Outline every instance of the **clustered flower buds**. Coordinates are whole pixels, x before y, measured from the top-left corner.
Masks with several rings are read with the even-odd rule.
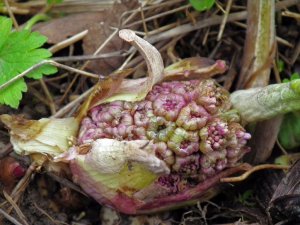
[[[153,144],[153,150],[158,158],[164,161],[170,170],[170,174],[162,174],[150,185],[155,187],[157,193],[143,193],[139,190],[132,194],[138,199],[148,199],[150,194],[152,199],[171,194],[176,194],[194,187],[198,184],[215,175],[226,168],[234,166],[249,149],[245,144],[251,137],[238,122],[235,116],[225,114],[230,110],[231,105],[227,91],[219,86],[212,80],[191,80],[189,81],[177,81],[165,82],[155,85],[143,101],[135,102],[116,101],[99,105],[91,109],[88,114],[82,121],[78,139],[78,145],[87,145],[99,139],[114,139],[122,141],[147,140]]]

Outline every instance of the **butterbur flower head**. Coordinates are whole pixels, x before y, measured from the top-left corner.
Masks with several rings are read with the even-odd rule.
[[[237,122],[238,114],[229,112],[231,105],[229,98],[229,93],[210,79],[203,79],[171,80],[165,82],[156,78],[151,79],[156,80],[143,97],[139,98],[139,93],[135,97],[128,93],[130,83],[124,85],[117,97],[108,97],[112,100],[104,99],[90,105],[88,112],[82,117],[78,138],[77,155],[72,154],[71,167],[75,181],[89,194],[102,204],[108,205],[124,213],[135,214],[163,210],[198,199],[207,190],[215,184],[222,171],[229,167],[235,166],[245,153],[245,145],[250,136]],[[173,78],[195,74],[196,68],[185,63],[180,63],[192,70],[182,70],[176,66],[170,66],[177,72],[177,76],[167,69],[166,74]],[[149,63],[146,59],[150,76],[155,72],[161,73],[158,66],[161,62]],[[224,64],[220,61],[214,64],[224,70]],[[82,154],[81,148],[86,149],[87,144],[89,149]],[[138,83],[146,84],[150,80]],[[148,55],[148,60],[153,58]],[[135,44],[138,48],[141,44]],[[144,52],[143,48],[139,51]]]
[[[188,81],[171,81],[158,84],[148,93],[144,100],[131,102],[132,107],[126,109],[121,102],[112,102],[93,107],[82,121],[78,138],[79,144],[90,143],[92,148],[88,153],[75,158],[71,167],[75,174],[84,174],[84,179],[77,175],[75,181],[87,192],[103,204],[107,204],[125,213],[132,214],[160,210],[161,207],[153,207],[154,202],[162,200],[161,206],[166,207],[171,207],[182,201],[182,202],[199,197],[199,193],[192,194],[186,199],[182,197],[191,193],[201,185],[205,185],[208,180],[218,175],[225,169],[236,165],[241,158],[246,153],[245,146],[250,136],[236,121],[237,115],[230,114],[225,116],[219,116],[230,109],[228,93],[212,81],[204,80],[192,80]],[[115,181],[126,175],[126,182]],[[202,99],[202,95],[207,84],[208,91]],[[149,178],[147,182],[140,178],[145,176]],[[160,170],[156,169],[162,165],[166,169]],[[106,140],[117,140],[116,144]],[[129,185],[134,179],[134,184]],[[113,180],[111,185],[109,179]]]

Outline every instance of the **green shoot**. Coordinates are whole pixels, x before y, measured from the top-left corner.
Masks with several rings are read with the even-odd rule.
[[[243,193],[239,193],[237,197],[235,197],[235,201],[236,201],[242,204],[243,205],[252,207],[256,204],[253,201],[254,197],[253,196],[253,190],[249,190],[251,189],[247,190]]]

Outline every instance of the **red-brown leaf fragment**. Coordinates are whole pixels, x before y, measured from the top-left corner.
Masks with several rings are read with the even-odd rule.
[[[26,171],[24,167],[17,161],[14,158],[10,157],[6,157],[0,160],[0,183],[2,183],[4,187],[4,189],[8,192],[10,192],[15,184],[17,180],[24,176]]]

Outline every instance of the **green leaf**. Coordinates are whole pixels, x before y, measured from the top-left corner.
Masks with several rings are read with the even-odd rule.
[[[290,80],[286,78],[285,77],[282,81],[282,83],[286,83],[290,82]]]
[[[0,17],[0,85],[4,84],[22,72],[45,59],[51,57],[51,54],[48,50],[40,48],[46,41],[46,37],[36,32],[31,32],[27,30],[17,31],[12,31],[12,23],[11,19],[4,17]],[[0,91],[0,104],[5,104],[17,109],[22,98],[22,92],[27,92],[27,87],[23,78],[22,78]],[[40,79],[44,75],[49,75],[58,71],[54,66],[48,65],[44,65],[27,75],[26,77],[36,79]]]
[[[238,197],[235,198],[235,200],[242,204],[246,206],[254,206],[255,204],[255,202],[253,202],[254,197],[253,196],[253,190],[249,190],[251,189],[247,190],[243,193],[242,194],[238,194]]]
[[[291,89],[298,94],[300,94],[300,79],[293,79],[295,80],[291,80],[290,85]]]
[[[294,80],[298,80],[300,77],[299,73],[296,72],[292,74],[290,78],[291,79],[286,78],[282,80],[283,83],[287,83],[291,81],[292,85],[295,85],[296,82],[298,86],[299,84],[298,83],[300,82]]]
[[[190,3],[193,7],[194,8],[198,11],[202,11],[210,9],[214,5],[215,1],[216,0],[189,0]]]
[[[295,80],[300,78],[300,77],[299,73],[296,72],[291,75],[291,80]]]
[[[283,147],[288,150],[296,147],[300,146],[300,112],[293,112],[285,115],[284,119],[282,123],[278,137],[279,141],[282,146]]]
[[[0,37],[0,48],[1,48],[3,44],[5,39],[7,39],[8,36],[12,27],[12,22],[9,18],[3,17],[2,18],[4,19],[0,19],[1,36]]]

